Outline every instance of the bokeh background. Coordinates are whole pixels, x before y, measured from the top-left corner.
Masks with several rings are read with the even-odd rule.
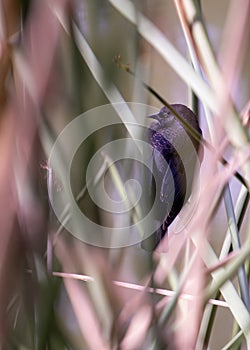
[[[250,349],[249,284],[249,234],[248,187],[250,174],[248,165],[249,149],[248,135],[250,83],[249,76],[249,26],[250,4],[249,0],[196,1],[158,0],[154,1],[62,0],[1,0],[0,9],[0,234],[0,345],[3,349]],[[53,194],[64,190],[58,174],[50,167],[49,156],[55,140],[67,124],[83,113],[108,103],[133,101],[160,108],[164,105],[159,96],[167,102],[187,104],[198,113],[204,137],[212,146],[212,150],[204,143],[204,158],[201,168],[200,201],[191,221],[180,234],[174,234],[174,227],[157,251],[151,254],[141,249],[140,244],[117,249],[104,249],[89,245],[66,231],[52,210]],[[84,176],[88,164],[94,153],[107,142],[129,136],[126,127],[105,128],[88,138],[79,148],[73,160],[70,174],[72,190],[82,211],[100,225],[116,223],[117,218],[94,205],[89,197]],[[107,187],[112,196],[119,196],[125,173],[119,165],[110,171]],[[144,19],[151,21],[164,37],[183,57],[185,65],[175,71],[173,64],[179,60],[179,55],[167,49],[159,32],[152,31],[153,45]],[[71,215],[69,202],[62,214],[63,221]],[[106,175],[100,168],[93,176],[94,181]],[[224,157],[233,167],[223,167],[220,161]],[[62,145],[62,158],[67,156],[67,143]],[[200,78],[194,81],[187,66]],[[131,223],[134,219],[131,212],[127,218]],[[235,177],[236,169],[241,176]],[[63,167],[56,170],[63,173]],[[210,89],[205,89],[202,82]]]

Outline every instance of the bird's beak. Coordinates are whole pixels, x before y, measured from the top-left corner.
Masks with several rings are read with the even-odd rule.
[[[159,119],[159,117],[158,112],[157,114],[153,114],[146,117],[149,118],[157,120]]]

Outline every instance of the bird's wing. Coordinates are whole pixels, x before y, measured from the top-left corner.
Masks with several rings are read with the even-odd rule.
[[[169,164],[168,163],[162,180],[160,192],[160,199],[162,202],[169,203],[169,204],[173,203],[174,199],[175,190],[175,186],[172,172]]]
[[[185,196],[186,186],[186,177],[182,162],[176,155],[172,155],[174,156],[168,161],[168,166],[164,174],[161,185],[160,198],[162,202],[172,204],[174,200],[176,202],[181,202]]]

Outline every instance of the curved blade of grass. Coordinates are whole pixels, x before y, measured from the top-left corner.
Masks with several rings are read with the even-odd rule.
[[[211,296],[229,280],[231,279],[239,268],[245,261],[245,260],[249,258],[250,250],[250,246],[246,243],[241,249],[239,255],[236,256],[231,263],[229,263],[227,267],[223,268],[221,268],[217,271],[211,275],[216,275],[216,279],[214,284],[213,282],[212,284],[208,289],[205,295],[205,299],[211,298]],[[248,318],[249,328],[250,326],[250,319],[248,315],[249,320]]]
[[[224,350],[233,350],[240,349],[240,347],[242,344],[243,336],[244,336],[242,331],[239,331],[226,345],[221,349]]]
[[[196,1],[191,0],[187,0],[183,5],[187,17],[189,21],[189,25],[192,31],[192,36],[200,56],[202,64],[214,91],[217,91],[218,98],[217,100],[218,104],[215,112],[220,118],[224,126],[230,140],[235,147],[242,147],[248,143],[249,139],[246,131],[242,125],[242,123],[233,103],[230,92],[233,82],[232,76],[235,80],[238,78],[237,73],[239,70],[237,59],[241,62],[241,50],[235,50],[231,44],[232,38],[223,38],[233,51],[224,57],[227,67],[227,71],[220,70],[215,57],[202,16],[201,10]],[[249,1],[244,1],[244,8],[245,10],[241,25],[236,28],[238,41],[236,40],[237,43],[243,41],[244,35],[247,35],[247,14],[250,10]],[[242,167],[248,183],[250,182],[250,164],[248,160]],[[235,56],[232,62],[231,60],[231,56]],[[232,19],[228,17],[228,21],[232,21]]]
[[[219,110],[216,96],[206,82],[195,72],[193,68],[188,62],[169,41],[166,37],[154,24],[138,11],[132,2],[128,0],[109,0],[110,3],[126,18],[131,22],[136,25],[139,33],[162,57],[184,81],[188,84],[202,101],[213,111]]]
[[[128,123],[137,123],[135,117],[126,103],[118,89],[115,85],[110,82],[107,84],[104,70],[84,36],[77,25],[74,21],[72,25],[73,29],[75,42],[82,57],[86,63],[90,71],[97,83],[100,87],[108,100],[116,111],[121,120],[124,124],[139,150],[141,149],[139,144],[136,142],[137,136],[132,126],[131,128]],[[69,35],[68,27],[64,19],[59,13],[54,12],[65,31]],[[123,102],[123,104],[120,103]]]
[[[197,349],[195,350],[200,350],[204,348],[209,342],[209,340],[216,311],[215,306],[207,305],[204,314],[200,330]],[[237,224],[239,230],[242,223],[242,216],[245,213],[246,207],[249,201],[249,196],[248,192],[244,186],[242,186],[235,206],[235,213],[237,220]],[[219,260],[222,260],[226,258],[230,249],[231,241],[231,237],[229,229],[228,229],[221,251]],[[218,291],[215,296],[215,299],[219,299],[220,291]]]
[[[205,300],[207,300],[216,293],[219,288],[221,293],[228,305],[236,321],[239,325],[243,332],[247,342],[248,346],[250,346],[250,321],[249,314],[245,306],[232,283],[229,279],[238,269],[249,256],[250,252],[250,246],[245,244],[242,248],[239,256],[234,261],[233,266],[230,265],[230,269],[221,268],[219,271],[215,271],[211,273],[211,275],[214,281],[213,281],[212,285],[206,293]],[[205,252],[202,256],[202,258],[207,267],[212,265],[210,264],[215,264],[219,261],[211,245],[207,241]],[[195,246],[199,246],[199,243],[196,237],[198,235],[192,235],[192,240]]]
[[[225,205],[228,219],[229,230],[230,230],[232,240],[233,248],[236,252],[240,247],[240,242],[236,219],[233,204],[232,198],[230,190],[229,185],[226,185],[224,196]],[[243,264],[239,269],[238,274],[239,281],[241,293],[244,302],[248,310],[250,311],[250,304],[248,287],[246,274],[244,268]]]
[[[82,56],[89,68],[93,76],[105,95],[112,105],[115,110],[137,146],[139,150],[141,149],[139,144],[136,142],[137,136],[134,132],[134,129],[127,123],[138,123],[116,86],[110,83],[108,85],[106,82],[104,71],[101,65],[94,54],[91,48],[82,34],[76,24],[73,24],[74,33],[77,46]],[[121,104],[122,101],[125,104]]]
[[[212,80],[213,85],[217,88],[224,89],[228,104],[222,98],[219,100],[217,95],[213,91],[204,81],[199,74],[196,73],[192,67],[175,48],[168,40],[164,34],[150,21],[138,11],[132,2],[128,0],[108,0],[123,16],[136,25],[140,34],[163,58],[175,71],[192,89],[201,100],[216,114],[227,115],[225,127],[232,143],[237,147],[243,147],[248,141],[248,137],[236,112],[232,104],[228,90],[221,73],[216,63],[206,31],[203,23],[199,21],[199,26],[196,25],[196,41],[199,40],[199,44],[203,52],[203,58],[208,55],[205,61],[207,65],[211,64],[216,81]],[[243,166],[244,171],[248,184],[250,181],[250,163],[246,162]],[[202,18],[198,6],[196,7],[191,0],[188,2],[192,5],[188,6],[195,9],[196,16],[191,18]]]

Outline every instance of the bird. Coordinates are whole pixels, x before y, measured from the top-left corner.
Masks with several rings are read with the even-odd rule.
[[[168,231],[168,228],[179,213],[191,194],[194,175],[198,158],[201,163],[203,156],[203,150],[201,146],[202,132],[197,117],[192,110],[185,105],[181,104],[172,104],[171,107],[195,132],[196,136],[171,111],[166,105],[157,113],[149,116],[153,121],[148,128],[147,137],[152,149],[152,175],[155,182],[159,184],[160,192],[157,199],[157,218],[160,217],[162,221],[159,222],[160,226],[155,232],[141,242],[142,248],[148,251],[154,251]],[[151,186],[152,192],[155,196],[155,189],[151,182]]]

